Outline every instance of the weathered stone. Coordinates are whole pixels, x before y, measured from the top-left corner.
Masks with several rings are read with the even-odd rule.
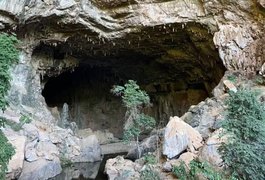
[[[36,148],[37,144],[37,140],[34,140],[34,141],[27,143],[25,151],[25,160],[29,162],[36,161],[39,157],[38,158]]]
[[[223,161],[219,152],[218,149],[220,147],[221,143],[225,142],[225,137],[220,138],[220,134],[222,133],[222,129],[219,129],[215,131],[207,141],[206,143],[201,150],[199,157],[202,161],[206,161],[210,163],[212,165],[216,167],[220,167],[223,165]]]
[[[140,178],[140,174],[141,166],[138,165],[140,164],[135,163],[130,160],[127,160],[120,156],[115,157],[117,158],[107,160],[105,167],[105,172],[108,176],[108,179],[111,180],[119,179],[128,180],[138,179]]]
[[[56,176],[56,179],[69,180],[76,179],[80,178],[80,176],[86,179],[95,179],[98,173],[100,166],[101,162],[96,162],[92,163],[75,163],[70,166],[65,167],[60,175]]]
[[[157,148],[158,150],[159,138],[157,135],[153,135],[145,139],[141,142],[139,146],[140,156],[139,155],[138,149],[137,146],[133,146],[135,147],[131,149],[130,150],[126,156],[126,158],[132,159],[134,160],[139,158],[143,156],[149,152],[154,152]]]
[[[190,152],[186,152],[186,153],[181,154],[178,160],[182,161],[188,166],[192,160],[193,160],[198,156],[196,155],[195,154]]]
[[[118,142],[116,143],[112,143],[101,145],[102,153],[104,155],[110,154],[123,153],[128,153],[130,150],[135,148],[136,144],[135,142],[126,143],[122,142]]]
[[[37,161],[31,162],[26,162],[25,160],[21,176],[20,175],[19,180],[40,179],[46,180],[55,176],[61,173],[62,169],[60,165],[60,161],[59,158],[55,158],[55,159],[51,161],[43,159],[38,159]]]
[[[169,122],[166,127],[165,132],[163,147],[163,154],[167,156],[168,158],[172,158],[178,155],[182,152],[187,149],[190,144],[193,146],[189,148],[193,148],[197,149],[201,147],[202,145],[202,138],[199,132],[194,129],[179,118],[175,116],[176,117],[171,117]]]
[[[74,0],[58,0],[59,4],[59,5],[58,9],[63,10],[71,7],[77,4],[76,3]]]
[[[187,123],[199,131],[203,138],[208,138],[209,135],[213,130],[218,128],[223,119],[222,112],[223,114],[224,109],[222,101],[221,101],[214,99],[212,100],[209,98],[195,106],[190,107],[189,111],[182,116],[181,118]]]
[[[229,91],[237,92],[237,88],[235,86],[232,82],[228,80],[224,80],[223,82],[225,86],[225,88]]]
[[[56,145],[55,145],[48,141],[42,141],[38,142],[38,143],[36,147],[36,152],[38,156],[43,158],[47,160],[53,160],[57,158],[58,156],[59,158],[59,151]]]
[[[76,156],[75,156],[70,160],[73,162],[91,162],[100,161],[101,159],[101,149],[98,141],[95,135],[92,135],[80,140],[80,154]]]
[[[180,166],[183,161],[187,167],[189,166],[190,162],[196,158],[198,156],[195,154],[190,152],[186,152],[186,153],[181,154],[179,158],[178,159],[174,159],[166,161],[163,165],[163,170],[167,172],[172,172],[172,168],[175,166]]]
[[[25,134],[30,141],[33,140],[38,139],[39,137],[39,131],[37,127],[31,123],[27,124],[24,124],[23,127]]]
[[[15,149],[15,156],[14,154],[9,162],[8,167],[7,178],[10,179],[14,179],[18,178],[21,172],[23,167],[24,157],[24,152],[26,140],[26,137],[24,136],[20,136],[15,135],[11,136],[7,136],[7,137],[9,141],[13,146]]]

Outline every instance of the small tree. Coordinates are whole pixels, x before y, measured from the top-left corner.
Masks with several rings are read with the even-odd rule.
[[[257,100],[255,93],[249,90],[244,89],[240,89],[237,93],[230,92],[230,97],[227,102],[227,113],[226,118],[223,124],[224,132],[228,137],[228,142],[224,143],[219,149],[225,164],[226,164],[235,176],[235,177],[239,179],[250,180],[261,180],[265,179],[265,107],[262,103]]]
[[[151,106],[150,99],[148,95],[145,91],[141,90],[139,86],[137,85],[136,81],[130,80],[123,86],[119,86],[115,85],[111,90],[111,91],[114,95],[121,96],[122,98],[123,104],[124,104],[126,108],[126,112],[125,117],[126,121],[124,127],[124,139],[125,141],[136,140],[138,152],[138,156],[140,159],[141,155],[139,144],[139,137],[141,133],[147,130],[150,130],[155,127],[156,122],[155,122],[154,118],[151,117],[141,112],[144,106],[145,107]]]

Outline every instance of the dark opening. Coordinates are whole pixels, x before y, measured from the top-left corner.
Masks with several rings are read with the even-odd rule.
[[[70,121],[75,121],[80,129],[89,128],[93,130],[102,130],[107,129],[117,137],[121,137],[123,129],[125,110],[119,97],[113,96],[110,92],[111,87],[116,84],[123,85],[128,79],[136,80],[142,89],[146,90],[150,96],[153,104],[152,108],[145,109],[145,112],[155,117],[158,125],[163,126],[166,124],[170,116],[180,116],[186,112],[190,106],[198,103],[210,95],[211,91],[218,83],[222,77],[224,72],[224,68],[212,41],[212,37],[207,30],[199,26],[194,26],[192,30],[193,34],[186,30],[179,29],[180,34],[166,35],[157,33],[154,40],[143,40],[137,44],[129,45],[121,47],[116,44],[124,42],[115,42],[113,49],[107,48],[108,52],[103,51],[98,54],[83,54],[77,53],[73,55],[79,60],[79,65],[71,71],[60,72],[55,75],[50,73],[45,75],[43,81],[45,85],[42,93],[49,107],[56,107],[60,110],[65,102],[69,105],[70,117]],[[58,51],[58,45],[54,50],[54,46],[47,46],[54,54],[54,59],[63,59],[57,63],[59,64],[63,61],[67,62],[67,56],[65,56],[67,49],[62,46]],[[35,53],[35,57],[40,57],[46,47],[40,48]],[[99,48],[93,46],[92,49]]]

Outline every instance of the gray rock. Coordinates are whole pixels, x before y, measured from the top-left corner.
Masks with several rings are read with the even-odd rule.
[[[175,116],[176,117],[171,117],[170,120],[165,129],[165,133],[163,145],[163,154],[167,156],[168,158],[172,158],[181,154],[181,152],[182,152],[188,148],[192,150],[200,148],[202,145],[202,138],[199,132],[194,129],[189,125],[183,121],[179,118]]]
[[[31,123],[27,124],[24,124],[23,127],[25,134],[28,138],[30,141],[39,138],[39,131],[37,127]]]
[[[137,147],[138,146],[134,146],[134,148],[130,149],[130,150],[126,156],[126,158],[131,159],[133,160],[138,159],[138,158],[143,156],[149,152],[154,152],[158,147],[159,141],[159,137],[157,135],[153,135],[145,139],[140,143],[139,147],[140,153],[140,157],[139,154]]]
[[[41,157],[47,160],[52,160],[56,159],[59,155],[59,151],[56,145],[55,145],[48,141],[42,141],[38,142],[36,149],[37,150],[36,152],[39,158],[40,157]]]
[[[94,162],[92,163],[75,163],[70,166],[67,167],[63,169],[62,173],[60,175],[56,176],[56,179],[68,180],[77,179],[81,176],[87,179],[95,179],[98,173],[100,166],[101,162]]]
[[[61,173],[62,169],[61,167],[59,158],[55,158],[54,160],[50,161],[43,159],[38,159],[37,161],[31,162],[26,162],[25,160],[24,164],[21,176],[20,175],[19,180],[46,180],[55,176]]]
[[[60,7],[56,8],[62,10],[67,9],[77,4],[76,3],[74,0],[58,0],[59,6]]]
[[[26,161],[31,162],[36,161],[39,157],[37,156],[36,147],[37,144],[37,140],[30,142],[26,145],[25,155],[25,159]]]
[[[80,140],[80,154],[76,156],[75,156],[70,160],[73,162],[91,162],[100,161],[101,159],[101,148],[96,136],[94,135],[92,135]]]
[[[108,176],[108,179],[111,180],[121,179],[124,180],[129,180],[140,179],[140,174],[141,166],[138,164],[133,162],[133,161],[122,158],[124,157],[118,156],[115,158],[107,160],[105,167],[105,171]]]
[[[222,102],[214,99],[209,98],[195,106],[192,106],[187,113],[186,113],[180,118],[182,119],[187,123],[199,131],[203,138],[208,138],[209,134],[215,129],[219,127],[223,119],[222,115],[224,110]]]
[[[223,165],[223,161],[219,152],[218,149],[220,147],[221,143],[225,142],[225,137],[220,138],[220,133],[222,133],[222,129],[218,129],[213,133],[207,141],[205,145],[203,147],[200,153],[199,157],[202,161],[206,161],[210,163],[212,165],[216,167],[220,167]]]
[[[18,136],[14,134],[12,135],[7,137],[9,141],[13,146],[15,149],[15,156],[14,154],[9,162],[8,166],[7,179],[14,179],[18,178],[22,170],[24,159],[24,152],[26,140],[26,137],[24,136]]]

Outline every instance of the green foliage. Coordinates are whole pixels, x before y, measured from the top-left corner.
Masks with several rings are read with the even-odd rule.
[[[73,163],[73,162],[67,158],[66,157],[65,155],[61,155],[60,158],[60,160],[62,167],[68,167],[74,164]]]
[[[264,104],[258,101],[255,93],[249,90],[244,89],[240,89],[237,93],[230,92],[230,97],[226,103],[227,105],[227,113],[226,118],[222,126],[225,130],[224,134],[228,135],[228,142],[222,145],[219,149],[225,164],[227,165],[236,178],[241,179],[245,179],[258,180],[265,179],[265,121],[265,108]]]
[[[16,45],[18,42],[17,38],[16,37],[12,35],[10,36],[5,33],[1,33],[0,36],[0,108],[5,111],[6,105],[7,107],[8,103],[5,97],[10,86],[10,77],[9,70],[13,63],[14,63],[18,62],[19,52],[16,47]]]
[[[232,74],[233,75],[228,75],[227,79],[234,83],[237,81],[237,77],[236,76]]]
[[[0,132],[0,145],[1,143],[0,150],[0,179],[5,179],[5,173],[7,170],[7,165],[9,161],[11,158],[15,153],[14,147],[10,144],[5,136],[1,130]]]
[[[124,135],[124,139],[125,141],[129,141],[133,139],[135,139],[135,137],[139,137],[140,134],[146,130],[151,130],[154,126],[155,128],[155,122],[154,118],[151,117],[142,113],[138,115],[132,124],[125,130]]]
[[[10,77],[9,70],[13,63],[18,62],[18,57],[19,53],[15,45],[19,42],[18,41],[15,36],[12,35],[10,36],[5,33],[1,33],[0,36],[0,108],[1,110],[5,110],[5,109],[8,104],[8,103],[5,97],[7,93],[10,86]],[[0,131],[0,145],[1,143],[0,150],[0,179],[5,179],[5,173],[7,170],[7,165],[12,156],[14,155],[15,151],[13,147],[8,141],[4,134],[3,134],[1,130]],[[6,120],[2,118],[0,118],[0,127],[4,126]]]
[[[184,162],[181,162],[180,166],[174,166],[173,169],[173,173],[181,180],[196,180],[200,179],[199,176],[199,175],[203,177],[204,179],[213,180],[221,180],[225,179],[223,175],[222,177],[222,174],[214,170],[208,163],[204,162],[199,162],[198,160],[194,160],[190,162],[189,166],[189,170],[187,170],[188,168],[185,164]]]
[[[123,86],[114,86],[111,91],[114,95],[121,96],[122,98],[123,103],[127,109],[126,112],[126,121],[124,129],[125,129],[124,136],[124,140],[127,141],[133,140],[137,139],[137,143],[138,142],[138,138],[141,133],[147,130],[150,130],[155,127],[155,122],[154,118],[151,117],[140,112],[144,106],[149,106],[151,105],[149,96],[148,95],[145,91],[141,90],[139,86],[136,83],[136,81],[130,80]]]
[[[265,78],[262,76],[258,76],[255,78],[255,82],[260,85],[264,85],[265,83]]]
[[[152,154],[146,154],[144,157],[145,163],[148,164],[156,164],[157,162],[156,156],[155,156]]]
[[[129,109],[137,108],[142,106],[143,105],[150,105],[150,99],[148,95],[145,91],[140,90],[140,88],[136,83],[136,81],[130,80],[123,86],[114,86],[112,90],[110,91],[114,94],[122,97],[122,100],[125,106]]]
[[[22,128],[24,124],[28,124],[29,123],[32,121],[28,116],[24,115],[22,115],[19,120],[20,121],[19,123],[8,121],[7,121],[4,123],[11,127],[14,131],[20,131]]]
[[[159,180],[161,179],[158,172],[153,169],[150,165],[147,165],[144,170],[143,169],[140,173],[140,179],[143,180]]]

